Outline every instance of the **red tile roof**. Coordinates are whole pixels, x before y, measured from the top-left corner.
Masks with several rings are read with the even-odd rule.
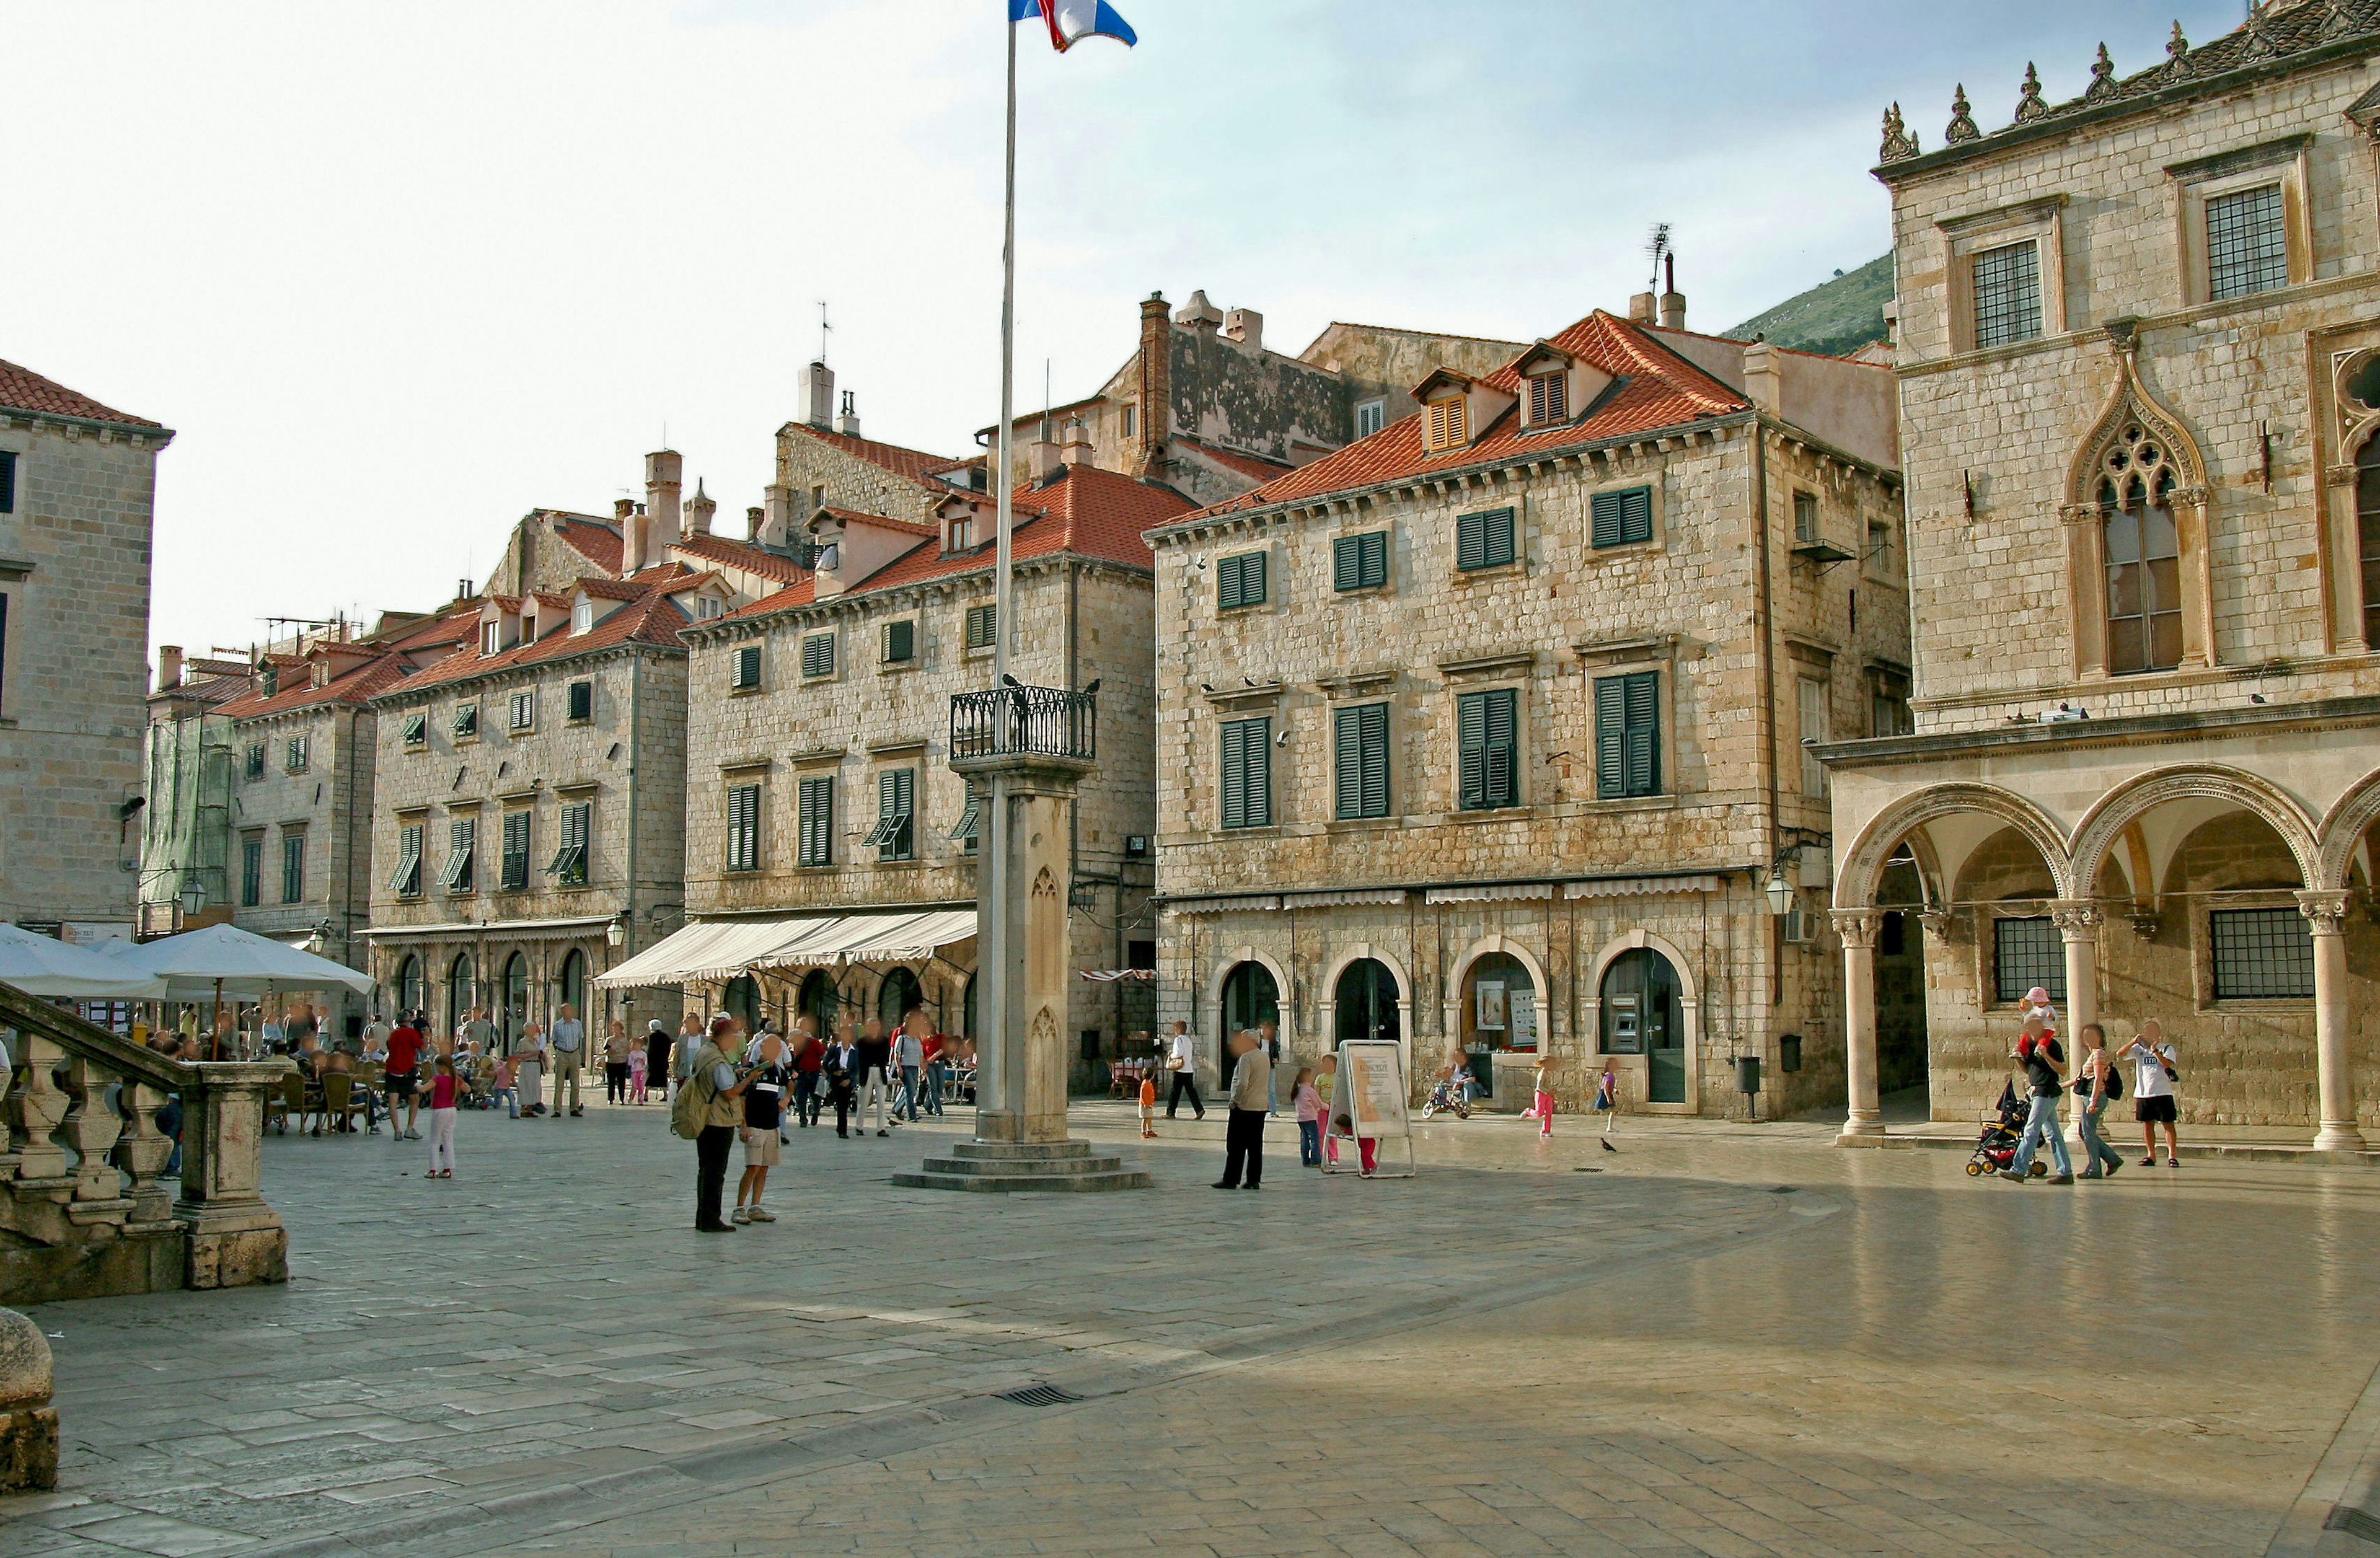
[[[120,412],[15,364],[0,361],[0,408],[55,415],[162,431],[161,423]]]
[[[1424,452],[1424,415],[1417,411],[1369,436],[1204,512],[1227,513],[1418,477],[1439,471],[1672,428],[1751,408],[1746,398],[1619,317],[1598,310],[1553,337],[1549,344],[1616,377],[1618,385],[1586,419],[1550,429],[1521,432],[1518,405],[1509,408],[1471,444],[1439,453]],[[1514,396],[1522,386],[1511,364],[1478,382]]]
[[[672,543],[672,548],[719,565],[788,583],[805,576],[805,572],[792,558],[747,542],[712,535],[690,534]]]
[[[594,598],[632,601],[641,598],[645,591],[642,587],[632,581],[601,578],[586,578],[577,581],[577,588]]]
[[[691,572],[681,565],[668,564],[646,569],[620,583],[638,587],[638,598],[600,620],[586,634],[572,634],[566,622],[540,634],[535,641],[518,644],[495,655],[456,654],[424,669],[390,689],[399,694],[631,642],[677,646],[679,631],[690,619],[668,596],[671,590],[683,588]],[[607,581],[583,580],[582,588]]]
[[[318,688],[310,679],[294,688],[285,688],[269,697],[257,690],[226,702],[215,712],[236,718],[264,717],[301,708],[329,704],[358,705],[402,681],[414,668],[403,654],[388,651]]]
[[[1245,452],[1229,449],[1192,438],[1177,436],[1169,441],[1194,448],[1216,462],[1260,482],[1271,481],[1294,469],[1292,465]]]
[[[847,523],[856,522],[877,528],[912,534],[923,538],[939,540],[940,531],[937,526],[879,515],[835,507],[829,505],[820,511]],[[972,495],[985,502],[991,502],[990,494],[977,493]]]
[[[898,475],[924,483],[941,484],[938,473],[976,463],[973,459],[935,455],[822,429],[808,423],[787,423],[788,430],[811,438]]]
[[[549,511],[553,523],[553,533],[602,573],[616,577],[622,566],[624,544],[618,529],[610,522],[592,517],[559,511]]]
[[[1174,491],[1092,467],[1068,466],[1047,483],[1018,488],[1014,500],[1011,552],[1018,562],[1066,553],[1148,568],[1155,561],[1142,533],[1191,513],[1196,505]],[[964,554],[943,555],[937,541],[929,541],[897,558],[844,593],[856,595],[990,568],[994,560],[992,547],[983,546]],[[728,615],[735,618],[759,615],[813,603],[814,578],[808,578]]]

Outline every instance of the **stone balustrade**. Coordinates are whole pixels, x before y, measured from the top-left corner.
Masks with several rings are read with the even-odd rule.
[[[21,1304],[122,1294],[242,1285],[286,1280],[286,1235],[260,1189],[262,1096],[285,1073],[287,1062],[185,1064],[158,1054],[0,983],[0,1031],[5,1031],[12,1065],[0,1108],[0,1303]],[[174,1155],[176,1115],[183,1153],[178,1199],[164,1179]]]

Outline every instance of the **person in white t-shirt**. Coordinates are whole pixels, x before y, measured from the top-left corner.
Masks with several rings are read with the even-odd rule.
[[[1196,1044],[1184,1021],[1177,1019],[1171,1024],[1168,1063],[1173,1076],[1166,1110],[1167,1119],[1176,1118],[1180,1102],[1186,1093],[1197,1118],[1203,1120],[1204,1106],[1196,1083]]]
[[[2164,1041],[2160,1024],[2154,1019],[2143,1022],[2126,1055],[2137,1065],[2133,1089],[2136,1118],[2143,1126],[2145,1155],[2141,1161],[2141,1166],[2152,1166],[2156,1162],[2155,1147],[2156,1127],[2162,1123],[2167,1138],[2167,1166],[2179,1168],[2177,1134],[2176,1050],[2171,1043]]]

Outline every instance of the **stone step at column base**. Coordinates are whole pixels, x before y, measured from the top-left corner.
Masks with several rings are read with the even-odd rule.
[[[919,1171],[896,1173],[891,1182],[903,1187],[994,1192],[1098,1192],[1153,1187],[1153,1176],[1146,1170],[1123,1168],[1121,1156],[1093,1154],[1088,1141],[1072,1140],[1055,1143],[960,1142],[953,1145],[948,1155],[926,1158]]]

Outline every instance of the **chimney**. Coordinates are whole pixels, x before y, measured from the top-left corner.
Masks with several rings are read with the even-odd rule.
[[[1137,363],[1138,395],[1137,450],[1126,464],[1145,478],[1157,475],[1164,458],[1164,445],[1170,431],[1171,410],[1170,359],[1172,337],[1168,304],[1160,292],[1153,292],[1141,305],[1141,341]]]
[[[1629,319],[1635,323],[1652,324],[1656,323],[1656,296],[1648,291],[1632,296],[1629,305]]]
[[[856,412],[855,393],[847,390],[842,393],[839,415],[834,428],[837,432],[855,438],[860,436],[860,421]]]
[[[1253,350],[1261,349],[1263,317],[1257,310],[1236,307],[1225,313],[1221,335]]]
[[[1062,432],[1059,457],[1062,464],[1071,467],[1089,468],[1095,464],[1094,452],[1087,425],[1080,417],[1070,417],[1065,423]]]
[[[183,649],[179,646],[161,645],[157,652],[156,690],[161,691],[180,687],[182,678],[183,667]]]
[[[1674,330],[1684,330],[1687,300],[1676,288],[1674,254],[1665,255],[1665,271],[1666,289],[1659,300],[1660,317],[1663,327]]]
[[[1036,435],[1028,449],[1029,469],[1031,480],[1038,484],[1055,473],[1060,464],[1060,449],[1053,438],[1050,422],[1046,419],[1038,424]]]
[[[662,552],[678,539],[680,529],[680,495],[682,488],[682,458],[676,452],[665,449],[648,455],[646,462],[646,482],[648,496],[644,510],[650,525],[645,554],[649,560],[659,562]]]
[[[687,507],[685,522],[686,533],[691,535],[710,535],[716,505],[715,501],[709,498],[698,479],[697,493]]]
[[[1175,317],[1175,322],[1196,331],[1213,333],[1223,323],[1223,316],[1208,299],[1202,288],[1194,292],[1183,310]]]
[[[628,513],[623,527],[623,551],[621,577],[625,578],[642,570],[648,562],[650,519],[640,505]]]
[[[766,523],[766,511],[762,506],[748,506],[747,511],[747,541],[757,545],[762,539]]]
[[[772,484],[764,489],[765,510],[757,539],[764,545],[788,549],[793,543],[792,530],[795,520],[795,500],[794,489],[787,485]]]
[[[1742,359],[1742,371],[1745,395],[1760,408],[1772,414],[1781,415],[1780,367],[1775,347],[1764,341],[1755,341],[1746,347]]]
[[[798,383],[797,419],[821,430],[830,429],[835,405],[834,373],[820,360],[809,364]]]

